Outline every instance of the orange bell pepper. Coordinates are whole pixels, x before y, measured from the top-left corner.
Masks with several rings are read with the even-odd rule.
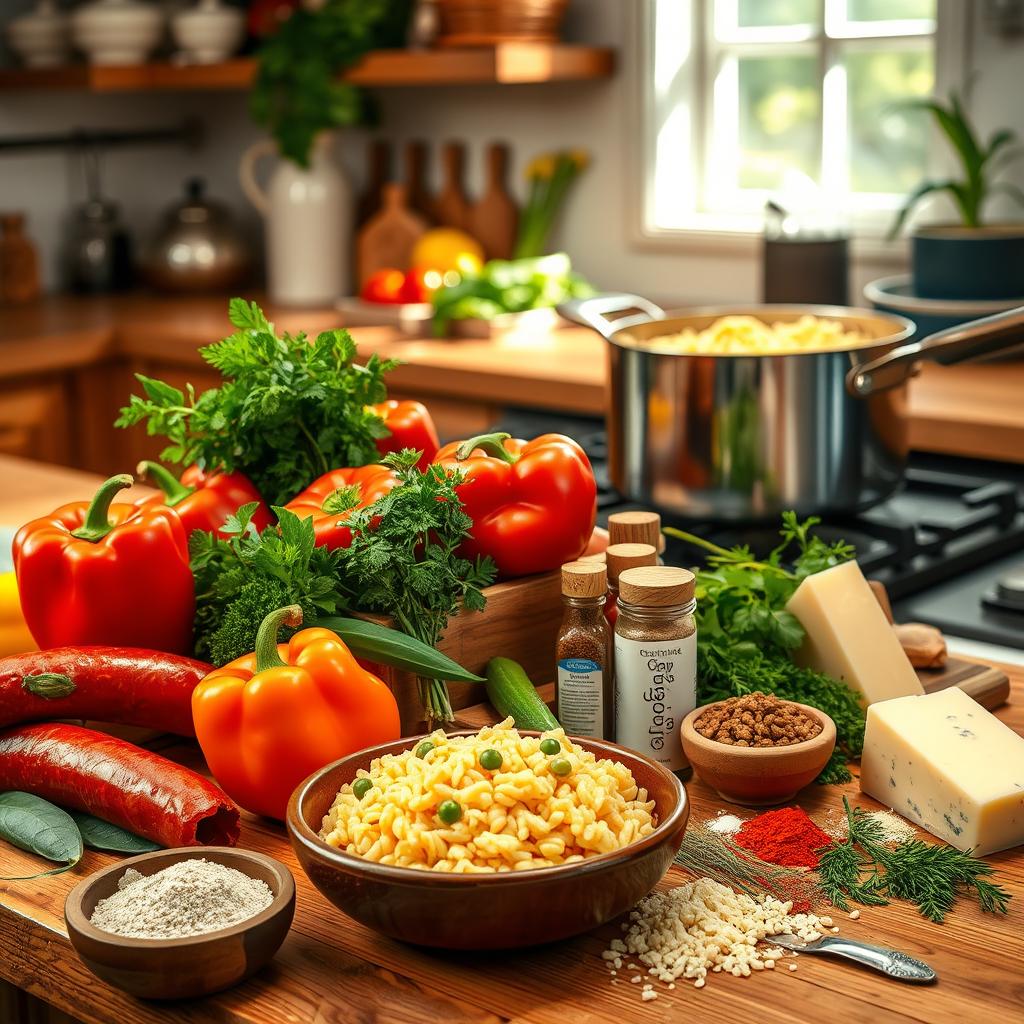
[[[366,747],[397,739],[401,736],[399,713],[394,696],[383,681],[363,668],[336,633],[324,628],[307,628],[296,633],[287,644],[277,644],[277,634],[282,625],[300,626],[303,614],[298,606],[289,606],[268,614],[258,630],[255,652],[211,672],[193,691],[192,706],[196,735],[211,772],[225,791],[247,811],[283,820],[291,793],[303,779],[326,764]]]

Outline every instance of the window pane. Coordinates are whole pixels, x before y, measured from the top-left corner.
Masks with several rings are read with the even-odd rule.
[[[887,50],[849,54],[844,61],[847,69],[850,170],[850,188],[856,192],[902,193],[914,187],[924,175],[927,154],[928,120],[922,113],[897,109],[899,102],[908,98],[931,94],[934,84],[933,59],[929,50]]]
[[[738,89],[739,167],[737,184],[742,188],[775,188],[781,183],[783,172],[795,167],[813,178],[818,177],[818,124],[820,104],[817,59],[809,57],[752,57],[739,59]]]
[[[796,24],[811,24],[817,20],[819,5],[818,0],[773,0],[769,2],[762,0],[738,0],[737,20],[740,27],[751,27],[780,26]]]
[[[929,20],[935,19],[936,0],[847,0],[847,19],[851,21]]]

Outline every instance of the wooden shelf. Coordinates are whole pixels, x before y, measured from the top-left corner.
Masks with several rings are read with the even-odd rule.
[[[419,51],[385,50],[372,52],[344,77],[359,85],[381,87],[411,85],[516,84],[597,79],[609,76],[613,69],[613,53],[609,48],[528,43],[503,43],[494,47]],[[123,66],[77,65],[48,69],[0,68],[0,90],[63,90],[102,93],[110,92],[212,90],[243,90],[251,87],[257,63],[251,58],[239,58],[212,65],[179,65],[168,63]]]

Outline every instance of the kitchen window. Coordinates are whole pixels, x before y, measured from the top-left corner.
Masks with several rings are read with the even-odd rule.
[[[644,232],[647,237],[671,237],[680,232],[710,235],[760,231],[766,199],[770,197],[815,219],[846,221],[860,234],[881,236],[904,197],[925,175],[932,141],[926,116],[900,109],[901,101],[934,93],[937,65],[943,58],[939,32],[964,31],[962,3],[940,0],[646,0],[642,17],[644,59]],[[953,39],[946,49],[963,51],[963,41]]]

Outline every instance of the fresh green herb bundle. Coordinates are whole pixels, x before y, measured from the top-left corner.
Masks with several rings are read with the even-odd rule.
[[[851,809],[848,799],[843,797],[848,823],[848,836],[845,842],[827,848],[822,852],[818,869],[822,893],[841,910],[847,910],[851,900],[866,905],[888,905],[890,898],[904,899],[916,904],[921,913],[931,921],[941,923],[960,895],[973,893],[983,911],[1006,913],[1011,895],[987,877],[993,874],[992,866],[948,845],[933,845],[913,838],[891,848],[886,845],[883,827],[861,808]]]
[[[185,393],[159,380],[137,375],[146,395],[133,395],[115,424],[124,428],[145,421],[148,434],[165,436],[171,443],[161,454],[166,461],[246,472],[269,505],[286,503],[319,476],[339,466],[359,466],[378,460],[375,440],[388,434],[384,422],[368,407],[387,398],[383,376],[397,364],[371,355],[364,365],[356,364],[356,344],[345,330],[323,332],[311,343],[303,333],[278,337],[259,306],[237,298],[230,301],[229,317],[237,332],[200,352],[205,361],[223,374],[223,384],[196,395],[190,385]]]
[[[397,472],[402,484],[363,509],[354,509],[347,523],[354,536],[350,547],[341,551],[340,580],[349,607],[389,614],[399,629],[430,645],[437,644],[450,618],[461,606],[469,610],[482,610],[486,601],[480,590],[494,580],[496,569],[489,557],[472,562],[456,554],[472,527],[472,521],[463,510],[456,489],[463,476],[434,465],[422,472],[416,468],[419,453],[410,449],[387,456],[383,461]],[[422,680],[420,685],[423,704],[429,720],[444,722],[453,720],[446,684],[439,680]]]
[[[275,506],[280,525],[268,527],[260,534],[250,523],[256,507],[255,502],[242,507],[221,529],[232,536],[227,540],[203,531],[193,531],[190,540],[191,564],[196,583],[195,654],[219,666],[253,651],[257,629],[267,614],[292,603],[302,606],[304,621],[311,623],[322,615],[336,612],[339,606],[338,577],[339,553],[316,545],[312,518],[302,519],[286,509]]]
[[[698,664],[698,704],[722,700],[758,690],[819,708],[836,721],[838,749],[818,781],[843,782],[852,778],[845,766],[845,758],[861,754],[865,717],[855,693],[842,682],[793,664],[792,654],[804,640],[804,629],[785,606],[803,578],[853,558],[855,550],[843,541],[830,545],[809,531],[821,521],[814,516],[800,522],[792,511],[782,514],[781,542],[764,561],[756,560],[747,545],[725,549],[689,533],[667,527],[665,533],[709,551],[708,566],[697,573]]]

